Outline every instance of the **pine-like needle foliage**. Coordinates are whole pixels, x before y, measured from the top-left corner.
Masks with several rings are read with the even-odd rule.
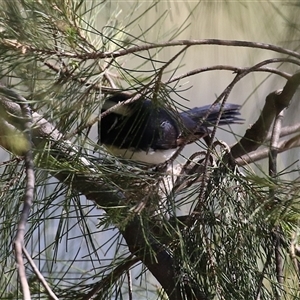
[[[33,260],[54,293],[60,299],[168,299],[222,299],[299,299],[298,227],[300,213],[299,198],[299,180],[284,181],[280,174],[273,176],[236,167],[222,161],[221,155],[211,148],[193,167],[186,165],[186,169],[164,171],[113,157],[101,146],[97,145],[96,123],[99,119],[103,101],[110,93],[124,91],[148,96],[156,105],[178,110],[186,105],[173,99],[185,100],[182,91],[189,89],[176,78],[193,41],[186,41],[171,55],[164,46],[185,32],[195,18],[198,6],[192,8],[190,3],[173,4],[173,11],[156,1],[149,3],[137,1],[126,3],[130,8],[124,13],[122,5],[111,1],[51,0],[2,0],[0,15],[0,34],[1,82],[27,99],[36,119],[52,129],[47,136],[40,133],[37,125],[31,131],[36,134],[33,144],[36,181],[34,202],[26,230],[25,245]],[[5,156],[0,165],[0,299],[22,299],[22,293],[12,247],[22,206],[25,182],[23,153],[29,146],[19,126],[22,119],[15,110],[13,115],[8,108],[0,107],[0,144],[5,150]],[[26,262],[26,271],[32,299],[50,299],[49,293],[41,283],[33,266]],[[180,15],[181,8],[189,11],[188,17],[178,25],[162,30],[166,23]],[[245,69],[227,66],[212,69],[230,70],[246,76]],[[258,70],[278,74],[287,79],[287,73],[265,68]],[[153,31],[158,32],[155,40],[149,40]],[[196,69],[181,78],[196,74]],[[147,19],[147,29],[140,25]],[[228,90],[228,95],[241,76]],[[0,94],[1,102],[8,95]]]

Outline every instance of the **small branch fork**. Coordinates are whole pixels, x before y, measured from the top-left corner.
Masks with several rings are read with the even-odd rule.
[[[245,134],[242,138],[238,143],[231,147],[231,152],[229,156],[234,159],[243,159],[243,157],[247,157],[248,153],[257,150],[259,146],[263,145],[269,135],[269,131],[273,123],[275,118],[283,109],[288,107],[292,98],[300,84],[300,71],[288,79],[286,84],[283,89],[271,93],[267,96],[266,101],[261,114],[256,122],[247,130]],[[291,146],[295,146],[295,140],[293,140],[289,143]],[[281,145],[278,143],[277,147]]]

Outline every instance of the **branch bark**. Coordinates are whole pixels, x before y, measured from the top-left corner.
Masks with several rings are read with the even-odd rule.
[[[143,51],[147,51],[153,49],[168,47],[181,46],[211,45],[226,46],[239,47],[243,47],[257,49],[262,49],[272,51],[279,53],[285,54],[289,56],[294,57],[299,59],[300,55],[298,52],[294,51],[270,44],[238,40],[209,39],[204,39],[200,40],[178,40],[168,41],[160,43],[149,43],[136,46],[129,47],[128,49],[124,49],[113,51],[106,52],[98,51],[87,53],[79,54],[65,51],[59,55],[62,57],[74,58],[83,59],[92,59],[115,58]],[[31,45],[21,44],[17,41],[9,39],[3,39],[0,41],[8,47],[6,48],[11,48],[14,50],[18,50],[23,53],[27,52],[34,53],[52,55],[57,55],[57,51],[46,49],[48,50],[38,49]]]
[[[231,154],[232,158],[237,159],[241,157],[246,154],[256,150],[259,146],[263,145],[268,135],[273,122],[276,115],[285,108],[287,108],[298,87],[300,83],[300,71],[288,79],[286,84],[283,89],[271,93],[267,96],[265,104],[261,114],[258,119],[253,126],[247,130],[245,134],[241,140],[231,148]]]
[[[28,146],[28,148],[24,155],[25,165],[26,182],[25,193],[23,197],[23,206],[20,218],[18,223],[16,236],[14,243],[15,256],[18,269],[18,274],[20,279],[22,290],[24,300],[30,300],[31,298],[29,286],[28,281],[26,276],[25,267],[23,256],[24,249],[26,253],[24,245],[24,238],[26,229],[27,221],[29,217],[31,208],[33,203],[35,184],[35,177],[33,160],[33,156],[31,144],[32,137],[31,133],[32,125],[32,119],[31,110],[25,98],[20,96],[13,91],[0,84],[0,93],[4,94],[8,97],[14,101],[18,101],[20,106],[21,112],[24,135]]]

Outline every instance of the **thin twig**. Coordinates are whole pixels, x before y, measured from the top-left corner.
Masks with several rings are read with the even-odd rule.
[[[202,68],[198,68],[181,75],[175,77],[168,80],[164,82],[164,84],[168,84],[191,76],[205,72],[219,70],[224,70],[231,71],[238,74],[246,71],[247,72],[250,68],[252,72],[267,72],[276,74],[287,79],[289,79],[292,75],[288,73],[273,68],[263,67],[263,65],[270,64],[270,63],[289,62],[300,66],[300,62],[297,60],[285,58],[275,58],[273,59],[269,59],[262,62],[263,64],[259,67],[255,69],[253,69],[250,67],[240,68],[227,65],[218,65],[207,67]]]
[[[250,164],[268,157],[270,149],[271,148],[267,147],[254,151],[250,152],[236,159],[236,161],[237,165],[242,166],[246,164]],[[278,153],[281,153],[293,148],[298,147],[300,146],[300,136],[299,134],[291,138],[283,140],[278,143],[277,150]],[[287,126],[282,128],[280,134],[280,138],[283,137],[293,134],[298,133],[300,130],[300,123],[295,125]],[[271,138],[271,133],[268,133],[267,137],[264,142],[269,142]]]
[[[167,42],[146,44],[137,46],[133,46],[127,49],[123,49],[118,51],[107,52],[89,53],[83,54],[81,55],[71,54],[70,57],[74,57],[87,59],[119,57],[125,55],[147,50],[164,47],[183,46],[209,45],[228,46],[239,47],[256,48],[261,49],[268,50],[288,55],[296,58],[300,58],[300,54],[298,52],[294,51],[270,44],[256,42],[233,40],[211,39],[203,39],[201,40],[179,40],[171,41]]]
[[[294,265],[294,266],[299,283],[300,283],[299,265],[299,261],[297,257],[298,256],[299,258],[299,253],[297,253],[297,234],[295,231],[292,235],[291,243],[290,246],[289,251],[290,257]]]
[[[272,178],[276,179],[277,175],[277,162],[278,148],[280,135],[281,127],[283,116],[283,110],[277,114],[275,120],[272,133],[270,142],[269,161],[269,174]],[[276,196],[273,193],[272,197]]]
[[[274,123],[271,139],[269,155],[269,173],[270,177],[276,180],[277,176],[277,164],[278,148],[278,144],[280,136],[281,126],[284,113],[284,109],[277,113]],[[283,269],[283,264],[281,244],[280,237],[281,231],[280,225],[278,225],[274,228],[274,232],[272,233],[274,241],[274,248],[276,268],[276,274],[277,280],[282,290],[284,282]],[[269,194],[271,199],[275,202],[277,201],[276,196],[276,185],[273,185],[270,189]],[[276,296],[278,300],[281,298],[279,293],[276,290]]]
[[[22,253],[22,249],[24,246],[24,242],[25,230],[28,218],[30,214],[31,207],[33,203],[35,182],[34,166],[33,161],[33,155],[31,147],[32,143],[31,129],[32,125],[32,117],[31,110],[28,104],[26,99],[15,92],[7,88],[0,84],[0,92],[10,99],[19,104],[21,109],[23,120],[23,124],[24,134],[28,142],[28,149],[25,154],[25,163],[26,183],[25,192],[23,200],[23,208],[21,214],[20,219],[18,223],[16,236],[14,242],[15,256],[17,264],[19,277],[20,279],[23,295],[23,300],[29,300],[31,299],[29,286],[27,281],[24,262]]]
[[[139,258],[135,257],[133,257],[133,254],[126,259],[118,266],[114,269],[108,274],[99,282],[94,285],[93,286],[92,290],[88,292],[88,294],[81,300],[88,300],[92,299],[104,289],[107,289],[107,286],[110,285],[118,280],[120,276],[126,272],[128,270],[135,264],[139,262]]]
[[[267,270],[268,266],[271,262],[272,258],[272,253],[273,253],[271,249],[267,249],[269,250],[266,257],[266,262],[265,260],[264,266],[259,276],[259,280],[257,286],[255,296],[255,300],[259,300],[260,298],[260,293],[263,286],[263,282],[265,278],[265,274]]]
[[[103,86],[102,84],[91,82],[86,78],[81,78],[76,75],[78,74],[71,73],[66,69],[60,68],[49,62],[44,62],[44,65],[57,73],[76,81],[81,84],[83,84],[86,86],[91,86],[92,89],[96,91],[100,91],[103,93],[117,93],[123,91],[114,85],[112,85],[112,81],[109,74],[104,70],[104,75],[112,87]],[[209,67],[198,68],[181,75],[171,78],[163,82],[163,84],[168,84],[200,73],[217,70],[224,70],[231,71],[235,73],[241,73],[250,69],[249,67],[241,68],[236,67],[227,65],[217,65]],[[284,78],[289,79],[292,75],[274,68],[264,67],[260,67],[250,72],[264,72],[273,73],[278,75]],[[289,62],[298,65],[300,65],[299,61],[291,59],[279,59],[265,60],[266,64],[280,62]]]
[[[290,126],[286,126],[281,129],[280,134],[280,138],[289,135],[296,133],[300,131],[300,123],[295,124]],[[266,141],[269,141],[271,138],[271,134],[267,136]]]
[[[187,46],[182,49],[175,55],[166,63],[160,69],[158,73],[158,78],[155,83],[154,88],[154,98],[156,98],[158,93],[160,89],[161,83],[161,79],[163,75],[163,71],[183,53],[190,47],[188,46]]]
[[[28,252],[24,246],[23,246],[22,250],[27,260],[31,266],[33,270],[37,277],[44,287],[46,291],[50,298],[55,300],[59,300],[51,289],[47,282],[39,270]]]
[[[133,300],[132,282],[131,276],[131,272],[132,271],[128,270],[126,272],[128,283],[128,298],[129,300]]]
[[[222,101],[222,104],[216,125],[213,130],[211,136],[208,146],[207,155],[204,164],[204,169],[206,170],[207,168],[210,155],[212,149],[211,148],[216,131],[218,123],[220,119],[222,113],[222,109],[231,91],[235,85],[239,81],[249,73],[265,64],[265,61],[264,61],[257,64],[241,73],[237,74],[230,84],[229,84],[215,101],[212,105],[212,106],[217,103],[221,101]],[[206,184],[205,183],[207,179],[204,171],[202,182],[200,188],[199,195],[199,199],[197,205],[195,205],[194,211],[193,215],[195,216],[199,215],[201,204],[204,199],[205,191]],[[209,115],[210,111],[209,109],[207,113],[204,117],[204,119]],[[229,154],[228,157],[231,157],[231,154]]]
[[[103,84],[95,83],[90,81],[86,78],[80,78],[73,70],[72,74],[69,70],[60,68],[49,62],[44,62],[45,67],[46,66],[53,71],[64,76],[65,78],[69,78],[81,84],[85,85],[89,87],[91,86],[93,90],[98,91],[100,91],[104,93],[115,93],[123,91],[121,90],[101,85]]]
[[[300,55],[298,52],[287,49],[271,44],[255,42],[235,40],[211,39],[204,39],[200,40],[178,40],[170,41],[159,43],[149,43],[131,47],[124,49],[113,51],[104,52],[100,51],[91,52],[82,54],[65,51],[61,56],[65,57],[81,59],[92,59],[115,58],[143,51],[159,48],[179,46],[189,46],[212,45],[250,48],[267,50],[288,55],[299,59]],[[37,48],[31,45],[27,45],[18,41],[11,39],[2,39],[2,43],[6,46],[23,52],[23,53],[30,52],[41,54],[51,55],[55,55],[58,53],[56,51],[48,49],[46,50]]]
[[[264,148],[257,150],[246,154],[236,159],[235,162],[237,165],[241,166],[255,162],[263,159],[268,157],[269,156],[270,148]],[[279,142],[277,151],[278,153],[282,153],[293,148],[299,147],[300,145],[300,136],[298,135],[294,137],[293,138],[284,140]]]

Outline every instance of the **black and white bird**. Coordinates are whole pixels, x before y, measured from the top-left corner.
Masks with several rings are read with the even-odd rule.
[[[138,99],[138,100],[121,106],[104,116],[99,123],[99,143],[104,145],[113,155],[132,160],[156,165],[166,162],[174,155],[178,148],[196,141],[202,138],[208,137],[210,130],[207,128],[216,125],[221,108],[219,104],[212,107],[209,105],[201,107],[196,107],[179,113],[175,110],[163,108],[159,106],[149,99]],[[220,118],[219,125],[241,123],[239,105],[226,103],[224,107]],[[117,104],[125,101],[131,98],[131,94],[121,93],[108,98],[103,104],[102,111],[103,112]],[[204,119],[208,112],[208,116]]]

